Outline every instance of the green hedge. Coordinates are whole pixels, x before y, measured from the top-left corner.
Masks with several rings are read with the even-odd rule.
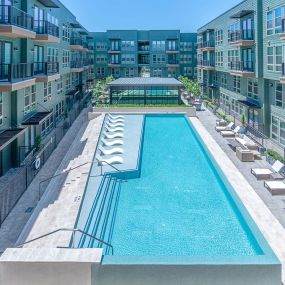
[[[283,164],[285,161],[285,159],[278,153],[272,149],[267,149],[266,154],[267,155],[272,157],[276,160],[281,161]]]

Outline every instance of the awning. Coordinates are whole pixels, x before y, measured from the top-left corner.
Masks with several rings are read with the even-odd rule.
[[[50,0],[37,0],[46,7],[51,8],[59,8],[59,7],[54,1]]]
[[[75,23],[70,23],[70,26],[73,28],[82,28],[82,26],[77,22]]]
[[[22,125],[39,125],[52,113],[50,112],[38,112],[34,114],[33,115],[22,122]]]
[[[16,139],[22,134],[24,133],[25,129],[21,128],[16,128],[18,129],[10,129],[6,130],[1,133],[0,134],[0,151],[2,150],[12,142]]]
[[[71,91],[67,93],[66,92],[66,96],[74,96],[78,94],[80,92],[77,90],[73,90]]]
[[[251,109],[260,109],[262,108],[258,105],[254,103],[250,102],[246,100],[238,100],[238,102],[247,107]]]
[[[251,10],[242,10],[231,16],[232,19],[237,19],[242,18],[248,15],[253,13],[255,11]]]
[[[89,34],[85,31],[79,31],[79,34],[83,35],[87,35]]]

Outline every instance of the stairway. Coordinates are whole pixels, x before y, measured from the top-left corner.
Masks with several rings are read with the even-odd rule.
[[[113,230],[118,204],[121,188],[121,180],[117,178],[110,175],[105,175],[102,180],[97,194],[95,198],[91,209],[88,216],[84,229],[84,231],[106,242],[111,243],[111,241]],[[102,243],[84,235],[82,235],[80,239],[78,247],[85,248],[97,248],[95,247],[105,248],[105,254],[109,254],[109,248],[102,244]]]

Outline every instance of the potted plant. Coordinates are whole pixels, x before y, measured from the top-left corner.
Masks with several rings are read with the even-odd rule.
[[[244,114],[241,115],[241,120],[240,120],[242,125],[240,129],[240,133],[243,134],[247,133],[246,132],[246,119]]]

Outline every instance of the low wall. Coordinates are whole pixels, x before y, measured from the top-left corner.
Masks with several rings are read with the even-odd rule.
[[[280,265],[252,265],[185,265],[181,266],[155,265],[121,265],[123,266],[117,265],[110,266],[106,265],[100,266],[92,266],[92,285],[108,285],[112,284],[119,285],[171,285],[175,284],[184,285],[266,285],[281,285],[281,270]]]

